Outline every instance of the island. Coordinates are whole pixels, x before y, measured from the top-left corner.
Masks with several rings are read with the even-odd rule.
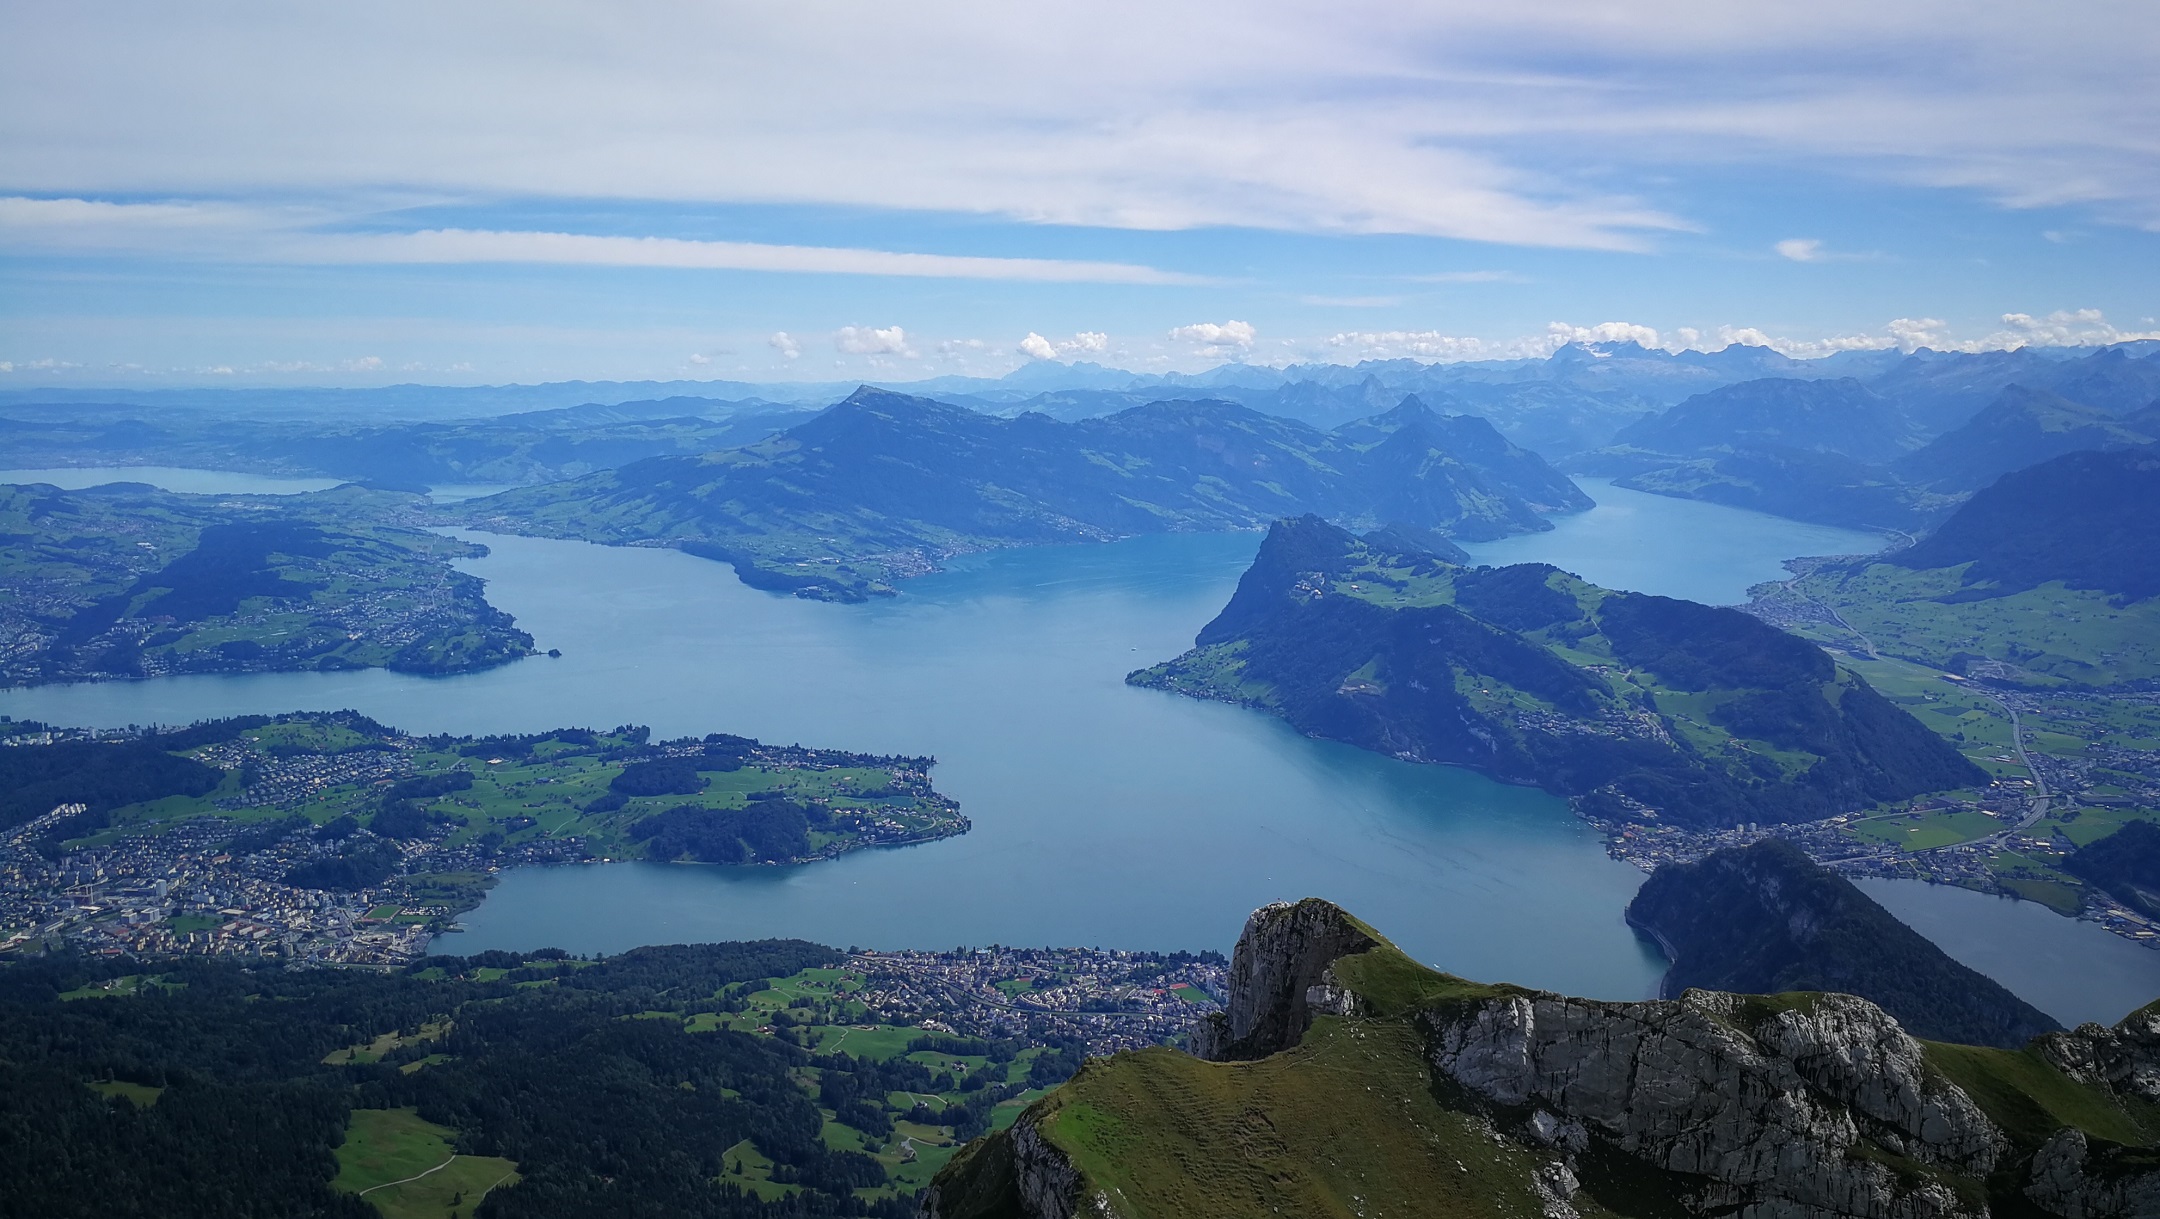
[[[69,946],[82,950],[243,956],[317,963],[398,963],[414,959],[510,867],[571,861],[641,859],[757,866],[808,864],[854,850],[922,843],[967,832],[970,823],[928,779],[935,760],[772,745],[725,733],[656,743],[641,726],[479,737],[411,736],[352,712],[240,717],[177,729],[95,733],[16,721],[0,725],[0,950],[22,952]]]
[[[0,681],[13,685],[184,674],[382,668],[421,674],[459,673],[499,665],[534,653],[534,639],[484,599],[482,580],[454,568],[449,560],[484,556],[487,548],[426,530],[409,520],[418,497],[349,486],[296,497],[179,495],[132,482],[75,491],[44,485],[0,485]]]

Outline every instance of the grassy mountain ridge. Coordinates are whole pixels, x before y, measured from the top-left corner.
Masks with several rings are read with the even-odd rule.
[[[1799,993],[1762,996],[1693,991],[1681,1000],[1602,1002],[1456,978],[1423,966],[1328,902],[1312,898],[1256,911],[1237,947],[1227,1011],[1209,1018],[1233,1032],[1281,1018],[1283,996],[1300,995],[1316,1006],[1253,1060],[1211,1060],[1159,1047],[1091,1061],[1002,1132],[970,1144],[933,1179],[925,1219],[1048,1219],[1083,1214],[1115,1219],[1273,1215],[1511,1217],[1564,1215],[1661,1219],[1724,1214],[1923,1215],[1960,1219],[1989,1215],[2130,1215],[2156,1184],[2152,1150],[2160,1121],[2130,1072],[2151,1061],[2151,1012],[2011,1050],[1916,1041],[1879,1009],[1851,996]]]
[[[1537,783],[1613,818],[1667,817],[1691,826],[1812,820],[1874,803],[1974,783],[1979,773],[1961,755],[1816,647],[1735,611],[1598,588],[1548,565],[1460,568],[1430,556],[1396,553],[1311,517],[1276,524],[1224,611],[1198,634],[1193,652],[1127,677],[1134,684],[1252,705],[1280,715],[1301,731],[1414,760],[1466,764],[1508,780]]]
[[[1443,417],[1413,401],[1333,434],[1219,401],[1165,401],[1071,424],[1032,414],[1005,420],[935,401],[866,388],[809,421],[750,446],[693,457],[656,458],[552,486],[510,492],[455,507],[454,517],[483,527],[616,543],[669,544],[735,563],[748,583],[846,600],[886,589],[892,578],[928,570],[944,555],[995,546],[1106,539],[1139,533],[1250,528],[1291,510],[1375,523],[1392,520],[1478,539],[1549,528],[1539,511],[1589,507],[1588,498],[1534,455],[1510,445],[1479,420]]]

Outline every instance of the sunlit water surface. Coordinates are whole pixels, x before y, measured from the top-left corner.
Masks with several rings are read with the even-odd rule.
[[[516,870],[438,946],[445,952],[544,946],[607,952],[641,944],[786,935],[882,949],[992,943],[1226,949],[1254,905],[1316,893],[1343,902],[1423,959],[1461,974],[1615,998],[1652,994],[1663,963],[1621,919],[1641,873],[1612,859],[1557,798],[1453,768],[1417,766],[1300,736],[1264,714],[1124,686],[1125,672],[1178,653],[1227,598],[1258,542],[1258,534],[1174,536],[973,556],[869,606],[832,606],[750,591],[724,566],[672,552],[476,534],[494,553],[466,565],[541,644],[565,653],[461,677],[423,678],[379,672],[197,677],[0,691],[0,712],[72,724],[176,722],[249,712],[350,707],[412,731],[474,733],[643,722],[663,736],[721,730],[808,744],[937,756],[937,785],[960,800],[975,829],[956,839],[794,868],[726,868],[623,863]],[[1553,532],[1472,547],[1482,562],[1551,561],[1601,583],[1711,601],[1737,601],[1790,555],[1872,550],[1873,537],[1584,483],[1601,507],[1560,521]],[[2120,1016],[2130,995],[2160,995],[2160,955],[2020,903],[1958,904],[1969,895],[1915,883],[1871,888],[1909,922],[2061,1019]],[[2032,931],[2031,912],[2047,919],[2043,962],[1975,947]]]

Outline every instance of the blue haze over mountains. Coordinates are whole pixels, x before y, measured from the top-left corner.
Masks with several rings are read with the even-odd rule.
[[[2160,342],[2143,341],[2098,348],[2026,348],[1978,353],[1859,351],[1800,361],[1759,346],[1673,353],[1629,343],[1566,346],[1549,358],[1430,364],[1408,359],[1273,367],[1230,363],[1201,374],[1137,374],[1086,363],[1035,362],[999,379],[956,377],[876,384],[1009,418],[1032,412],[1071,422],[1169,399],[1221,399],[1325,429],[1390,410],[1411,394],[1439,413],[1483,415],[1504,437],[1573,473],[1617,475],[1642,489],[1703,498],[1833,523],[1905,528],[1937,518],[1946,504],[1986,483],[2044,432],[2048,452],[2140,442],[2160,426]],[[760,383],[715,380],[452,387],[415,385],[360,389],[31,389],[0,391],[0,423],[20,465],[127,463],[190,458],[190,433],[217,419],[246,419],[257,426],[215,465],[384,480],[540,482],[647,456],[735,447],[787,427],[854,391],[858,381]],[[534,460],[487,477],[469,469],[396,468],[391,452],[444,438],[407,429],[456,423],[470,432],[522,431],[534,436],[620,432],[610,452],[564,461]],[[639,436],[662,420],[702,420],[667,437]],[[1764,494],[1767,481],[1804,489],[1800,497]]]

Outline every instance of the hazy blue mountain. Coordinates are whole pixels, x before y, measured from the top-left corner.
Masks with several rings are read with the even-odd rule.
[[[749,443],[801,421],[813,412],[756,400],[732,402],[701,398],[675,398],[609,404],[593,403],[452,422],[406,422],[375,426],[332,421],[264,420],[244,426],[187,412],[146,420],[140,406],[119,406],[89,414],[32,419],[0,418],[0,438],[9,463],[27,467],[158,464],[300,476],[323,476],[415,490],[445,483],[538,484],[659,455],[697,453]]]
[[[1968,588],[1985,585],[2006,592],[2056,581],[2137,601],[2160,594],[2160,447],[2145,446],[2128,450],[2073,452],[2006,475],[1973,496],[1937,529],[1914,546],[1887,556],[1885,561],[1907,569],[1964,568],[1963,581]]]
[[[1688,457],[1736,451],[1776,449],[1830,453],[1866,464],[1889,461],[1917,446],[1912,428],[1894,404],[1851,377],[1809,381],[1782,377],[1748,380],[1696,395],[1660,415],[1626,427],[1614,442],[1631,450]]]
[[[2129,821],[2114,833],[2094,841],[2075,852],[2063,865],[2066,870],[2108,891],[2114,897],[2148,916],[2160,917],[2160,827],[2146,820]]]
[[[1982,488],[2005,474],[2073,451],[2127,447],[2154,441],[2160,434],[2138,414],[2119,419],[2114,413],[2046,391],[2012,384],[1970,421],[1895,462],[1896,473],[1909,480],[1944,490],[1967,492]]]
[[[866,388],[814,418],[755,445],[693,457],[654,458],[567,482],[471,501],[455,515],[494,528],[615,543],[662,542],[734,562],[747,581],[817,596],[859,597],[897,576],[927,570],[945,555],[994,546],[1102,539],[1149,532],[1251,528],[1293,510],[1359,523],[1400,522],[1472,539],[1551,528],[1541,513],[1590,507],[1580,490],[1536,456],[1508,443],[1481,420],[1443,416],[1410,399],[1385,415],[1333,434],[1223,401],[1166,401],[1068,424],[1036,413],[1003,419],[949,404]]]

